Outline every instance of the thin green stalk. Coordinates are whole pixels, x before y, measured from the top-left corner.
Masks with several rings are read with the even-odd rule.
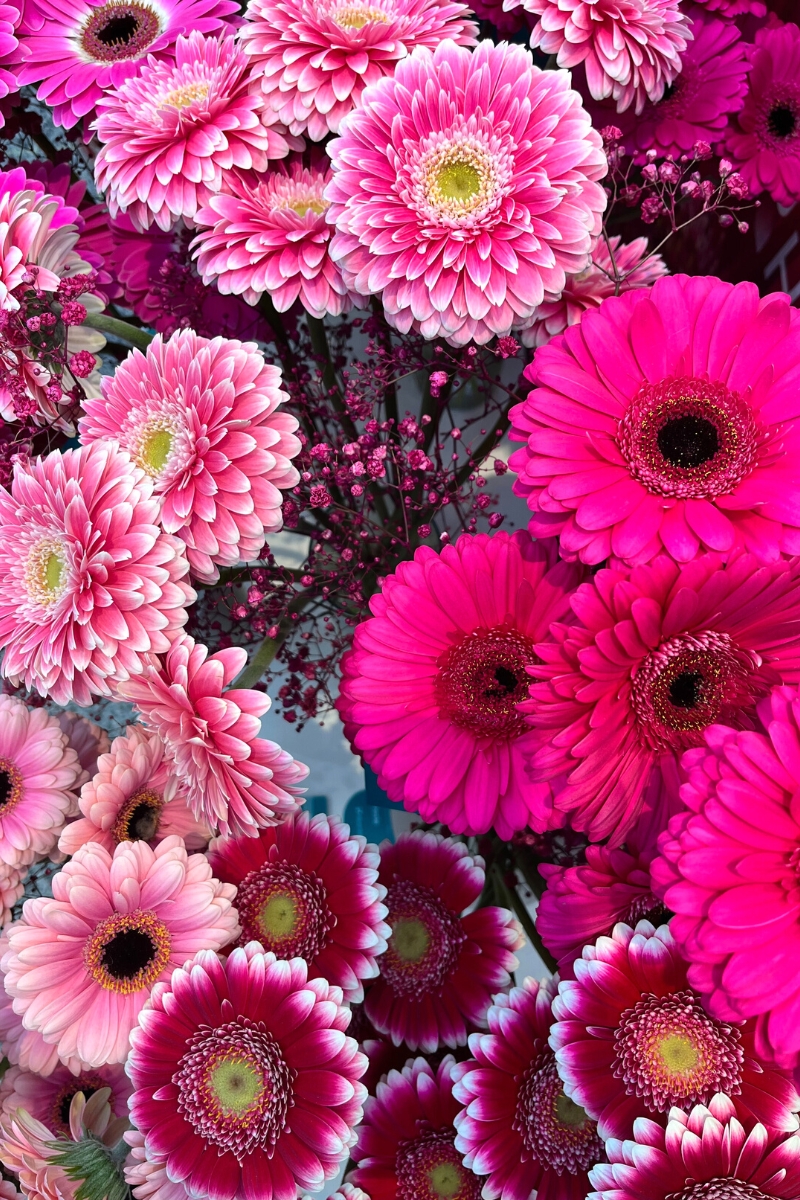
[[[84,320],[84,324],[101,332],[106,333],[143,351],[147,350],[155,335],[141,328],[136,327],[123,320],[103,314],[88,313]]]
[[[272,662],[286,637],[287,631],[280,630],[277,638],[265,637],[257,648],[254,654],[232,685],[236,689],[249,689],[258,683]]]
[[[532,918],[519,894],[517,887],[509,888],[498,865],[494,864],[493,868],[499,893],[506,897],[506,902],[513,910],[523,928],[526,935],[549,970],[555,974],[558,965],[556,960],[544,945]]]

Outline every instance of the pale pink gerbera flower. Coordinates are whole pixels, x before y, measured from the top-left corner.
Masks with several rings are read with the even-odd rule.
[[[179,218],[194,219],[198,209],[222,186],[224,172],[231,169],[265,171],[268,159],[284,156],[290,148],[285,138],[261,121],[262,100],[250,90],[246,74],[247,60],[231,36],[207,37],[197,32],[177,38],[175,63],[160,62],[151,56],[136,74],[98,103],[98,117],[94,126],[102,146],[95,163],[95,179],[100,190],[104,192],[112,217],[126,211],[138,227],[146,230],[153,222],[166,231]]]
[[[167,343],[157,336],[143,355],[135,349],[111,376],[104,377],[102,397],[86,401],[80,427],[81,441],[91,444],[97,439],[115,439],[152,482],[154,493],[162,498],[159,521],[163,529],[183,540],[193,575],[209,584],[220,578],[218,568],[257,558],[267,535],[282,528],[281,490],[294,486],[300,477],[290,461],[300,451],[296,419],[280,407],[289,398],[281,387],[281,370],[265,361],[256,345],[220,337],[209,340],[188,330],[175,333]]]
[[[225,689],[244,668],[248,652],[235,646],[209,655],[207,648],[184,634],[173,646],[160,669],[151,668],[141,677],[119,686],[119,694],[136,705],[145,724],[163,738],[167,755],[186,790],[194,816],[224,834],[257,836],[259,828],[275,824],[298,809],[302,790],[298,786],[309,771],[276,744],[259,737],[261,716],[271,707],[266,694],[248,689]]]
[[[143,840],[152,846],[170,836],[179,835],[190,850],[204,848],[212,832],[194,817],[188,806],[185,791],[164,755],[165,746],[160,737],[137,726],[129,726],[125,735],[115,739],[110,751],[100,757],[94,777],[82,787],[80,799],[80,819],[70,822],[61,833],[58,849],[71,856],[86,842],[96,842],[111,853],[120,842]]]
[[[232,175],[225,181],[223,192],[211,197],[195,218],[200,231],[193,244],[199,272],[206,284],[214,283],[222,294],[242,295],[249,304],[255,304],[266,291],[276,309],[284,313],[297,299],[312,316],[340,315],[362,298],[353,296],[345,286],[340,269],[330,257],[329,244],[333,231],[325,217],[329,206],[322,193],[332,174],[319,168],[306,169],[297,160],[290,165],[288,173],[279,169],[266,177],[249,183]]]
[[[113,856],[95,842],[84,845],[53,879],[53,899],[36,898],[26,902],[21,920],[7,930],[9,949],[2,959],[6,988],[25,1024],[56,1047],[61,1058],[76,1055],[91,1068],[126,1060],[129,1035],[154,986],[202,948],[219,950],[238,934],[237,911],[231,906],[236,889],[215,879],[204,854],[188,855],[180,838],[173,836],[152,849],[144,842],[124,842],[116,847]]]
[[[28,866],[19,867],[0,862],[0,930],[5,928],[12,918],[12,910],[24,893],[24,881],[28,871]]]
[[[608,169],[599,138],[565,72],[540,72],[524,47],[482,41],[474,53],[447,40],[432,52],[420,47],[398,64],[392,78],[382,80],[366,91],[359,107],[345,119],[340,137],[328,145],[335,175],[325,194],[331,204],[327,218],[337,227],[330,254],[341,265],[347,286],[360,294],[381,294],[387,320],[404,333],[413,327],[427,338],[442,336],[454,345],[486,341],[528,325],[542,301],[562,293],[567,275],[585,269],[607,199],[598,182]],[[419,96],[436,94],[437,103],[419,105]]]
[[[184,1182],[172,1183],[167,1175],[164,1157],[146,1152],[144,1135],[138,1129],[130,1129],[123,1135],[125,1141],[131,1148],[124,1165],[124,1178],[129,1185],[136,1200],[190,1200],[190,1195]]]
[[[21,1017],[13,1010],[13,1000],[4,986],[4,973],[0,967],[0,1052],[10,1063],[43,1078],[65,1065],[73,1075],[78,1075],[87,1067],[76,1057],[69,1058],[62,1063],[54,1045],[46,1043],[39,1032],[24,1028]],[[0,937],[0,964],[8,951],[9,946],[6,930]]]
[[[142,669],[143,655],[165,653],[187,619],[186,607],[197,597],[185,579],[189,569],[182,542],[158,528],[159,504],[148,476],[112,443],[97,443],[27,462],[16,462],[10,494],[0,488],[0,646],[5,648],[1,673],[63,704],[73,699],[80,705],[91,705],[93,695],[110,695],[110,681],[117,682]]]
[[[97,724],[73,711],[63,711],[54,714],[61,730],[67,738],[67,743],[77,754],[81,772],[75,786],[75,790],[81,787],[94,775],[100,755],[107,753],[110,747],[109,734]]]
[[[7,172],[0,172],[0,310],[13,311],[20,309],[19,301],[11,292],[25,282],[42,290],[52,292],[58,287],[62,275],[69,274],[70,255],[79,239],[79,215],[77,209],[65,203],[61,197],[48,195],[39,181],[29,178],[21,166]]]
[[[264,93],[266,103],[295,135],[305,133],[315,142],[324,139],[329,132],[339,132],[343,118],[362,102],[363,89],[394,73],[395,66],[419,45],[434,50],[445,38],[466,46],[474,46],[478,31],[469,8],[459,0],[321,0],[250,0],[244,24],[238,34],[251,63],[251,76]]]
[[[128,1100],[132,1087],[121,1064],[112,1064],[93,1070],[85,1070],[76,1075],[65,1066],[59,1066],[53,1073],[46,1077],[14,1067],[6,1071],[2,1083],[2,1112],[12,1117],[18,1108],[23,1108],[36,1120],[47,1126],[57,1136],[70,1136],[70,1107],[74,1096],[80,1091],[88,1101],[100,1089],[110,1089],[108,1100],[112,1114],[117,1118],[127,1118]]]

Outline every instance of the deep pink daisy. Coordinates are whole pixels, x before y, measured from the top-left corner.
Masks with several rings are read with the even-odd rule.
[[[83,786],[95,774],[98,758],[110,750],[110,740],[106,731],[93,721],[73,711],[63,711],[54,714],[61,730],[67,739],[67,744],[77,755],[81,772],[76,782],[75,790]]]
[[[482,1193],[484,1200],[528,1200],[531,1196],[549,1200],[583,1200],[589,1190],[587,1170],[603,1158],[603,1145],[595,1124],[581,1107],[567,1097],[558,1074],[555,1057],[546,1040],[552,1021],[551,1006],[558,980],[541,986],[529,977],[507,995],[497,995],[488,1013],[489,1033],[470,1035],[469,1043],[473,1058],[454,1067],[454,1095],[463,1107],[455,1119],[457,1148],[464,1156],[465,1165],[487,1178]]]
[[[103,396],[86,401],[79,427],[82,441],[90,444],[96,439],[115,439],[152,482],[154,493],[162,498],[159,520],[163,528],[183,541],[193,574],[207,584],[219,579],[219,568],[259,557],[267,535],[282,528],[282,491],[297,484],[300,476],[290,461],[300,450],[297,419],[281,407],[288,399],[279,368],[267,363],[255,344],[219,337],[208,340],[187,329],[174,334],[166,343],[158,335],[143,354],[136,349],[102,382]]]
[[[626,561],[646,561],[663,548],[680,562],[693,558],[701,548],[727,552],[742,543],[765,560],[800,551],[800,516],[796,511],[795,459],[800,450],[800,430],[792,422],[795,373],[800,362],[800,315],[781,292],[760,299],[755,283],[732,285],[715,278],[678,275],[659,279],[650,290],[638,289],[604,301],[599,311],[585,313],[580,323],[539,350],[524,375],[537,387],[512,412],[512,439],[528,443],[509,460],[519,475],[515,488],[532,509],[531,532],[539,536],[560,535],[561,554],[597,564],[613,554]]]
[[[53,1073],[46,1077],[15,1067],[8,1069],[3,1077],[1,1091],[3,1113],[12,1117],[18,1108],[22,1108],[52,1131],[58,1137],[70,1137],[69,1113],[73,1097],[80,1091],[88,1101],[98,1090],[110,1088],[109,1105],[114,1117],[126,1119],[128,1111],[128,1100],[132,1087],[121,1065],[116,1064],[74,1074],[66,1066],[59,1066]]]
[[[133,1122],[145,1136],[147,1156],[164,1161],[169,1179],[210,1200],[229,1200],[243,1195],[255,1200],[295,1200],[299,1190],[318,1191],[347,1158],[366,1093],[358,1080],[367,1065],[354,1040],[344,1035],[351,1017],[339,990],[322,979],[308,980],[303,960],[280,961],[253,942],[232,952],[224,964],[211,951],[203,951],[156,990],[133,1035],[127,1069],[135,1089],[129,1105]]]
[[[369,602],[373,617],[356,627],[353,648],[343,660],[338,708],[352,746],[378,774],[381,788],[428,821],[442,821],[454,832],[485,833],[493,826],[504,839],[534,821],[540,824],[551,810],[550,784],[531,781],[525,772],[523,750],[532,737],[516,707],[527,693],[526,667],[534,661],[534,642],[546,636],[551,622],[567,615],[570,594],[581,580],[580,570],[558,561],[553,542],[535,542],[522,531],[510,536],[502,531],[494,535],[463,535],[439,554],[429,547],[418,548],[412,562],[401,563]]]
[[[553,801],[576,829],[585,830],[591,839],[621,844],[646,803],[657,808],[661,794],[666,815],[677,798],[676,757],[686,748],[702,744],[704,730],[717,721],[752,729],[756,703],[775,683],[800,681],[800,559],[761,564],[754,554],[736,554],[724,566],[721,556],[709,553],[681,566],[662,554],[643,567],[604,569],[572,595],[573,623],[552,627],[553,640],[537,645],[538,659],[527,670],[538,682],[531,686],[531,699],[522,705],[535,729],[538,745],[526,742],[529,768],[536,777],[568,777]]]
[[[714,726],[705,733],[706,746],[687,752],[682,762],[690,781],[680,790],[689,812],[673,819],[660,841],[661,856],[651,866],[655,890],[675,914],[670,928],[690,963],[689,983],[702,993],[711,1013],[721,1020],[757,1019],[756,1043],[759,1055],[787,1065],[800,1065],[800,887],[796,865],[800,858],[800,819],[795,798],[800,787],[800,699],[795,688],[779,687],[758,707],[765,734]]]
[[[21,58],[17,34],[21,16],[18,4],[4,3],[0,7],[0,100],[4,99],[10,94],[17,91],[19,87],[17,75]],[[0,129],[4,124],[4,116],[0,110]]]
[[[800,1194],[800,1138],[797,1134],[773,1133],[751,1119],[742,1125],[730,1097],[720,1094],[709,1100],[708,1108],[697,1104],[689,1114],[673,1108],[666,1126],[645,1118],[637,1122],[633,1141],[611,1140],[605,1144],[609,1163],[596,1166],[591,1173],[592,1200],[788,1200]]]
[[[539,304],[562,293],[567,276],[585,269],[607,197],[597,182],[608,169],[599,138],[565,72],[540,72],[524,47],[486,40],[474,52],[447,40],[432,52],[422,47],[397,64],[393,77],[374,84],[342,127],[341,136],[328,145],[335,175],[325,194],[331,205],[327,218],[337,227],[330,254],[341,265],[347,286],[360,294],[380,294],[388,321],[403,333],[413,328],[428,338],[443,337],[452,344],[481,343],[529,325]]]
[[[167,756],[186,791],[195,818],[224,834],[257,836],[259,829],[277,823],[299,808],[300,785],[309,769],[271,741],[259,737],[261,716],[268,710],[271,701],[264,693],[248,689],[226,689],[247,663],[247,651],[235,646],[210,655],[206,647],[184,634],[167,654],[161,669],[149,668],[143,676],[119,686],[119,694],[137,706],[144,724],[163,739]]]
[[[430,832],[417,831],[401,836],[395,844],[382,846],[379,881],[386,887],[387,920],[391,930],[387,951],[379,959],[380,976],[369,987],[363,1011],[378,1032],[388,1034],[394,1043],[431,1053],[441,1044],[455,1048],[466,1044],[468,1028],[484,1027],[492,994],[506,987],[517,962],[514,952],[523,942],[517,923],[509,911],[495,907],[482,907],[463,915],[479,898],[485,881],[484,859],[468,855],[466,845]]]
[[[753,1024],[737,1026],[710,1017],[687,981],[687,967],[666,924],[657,929],[644,919],[634,929],[624,923],[616,925],[610,937],[600,937],[594,945],[586,946],[574,966],[575,979],[562,981],[553,1004],[554,1023],[549,1038],[567,1094],[598,1122],[598,1131],[604,1139],[631,1137],[636,1118],[668,1113],[675,1107],[688,1111],[696,1104],[706,1104],[720,1091],[731,1097],[741,1120],[754,1117],[775,1131],[797,1131],[800,1099],[787,1075],[762,1066],[755,1056]]]
[[[189,568],[181,541],[158,528],[159,503],[148,475],[112,443],[98,443],[24,462],[16,461],[10,493],[0,488],[0,643],[4,648],[2,675],[62,704],[71,700],[88,707],[94,695],[109,696],[111,685],[143,669],[143,655],[165,652],[187,620],[186,608],[197,597],[186,581]]]
[[[748,14],[753,16],[762,17],[767,14],[767,5],[761,0],[693,0],[693,4],[701,4],[708,12],[714,12],[725,18],[732,18]]]
[[[280,959],[304,958],[311,978],[324,977],[329,983],[342,988],[346,1002],[363,1001],[363,981],[378,975],[376,956],[383,953],[391,929],[383,922],[387,910],[382,901],[386,888],[377,884],[379,861],[377,849],[360,836],[350,835],[349,828],[336,818],[319,815],[312,818],[302,812],[273,828],[261,831],[257,838],[219,839],[209,857],[215,876],[237,886],[236,904],[241,926],[240,946],[256,940]]]
[[[365,88],[392,74],[397,64],[416,47],[436,48],[445,38],[465,46],[475,46],[478,30],[468,6],[459,0],[289,0],[250,0],[239,36],[251,64],[251,76],[264,95],[266,104],[294,135],[306,133],[313,141],[321,141],[330,132],[339,132],[343,118],[360,103]]]
[[[22,918],[7,929],[9,949],[2,959],[6,988],[27,1028],[38,1031],[65,1058],[75,1055],[92,1068],[126,1060],[129,1036],[155,984],[204,947],[215,951],[227,945],[238,933],[237,913],[232,904],[236,889],[214,878],[204,854],[188,855],[180,838],[173,837],[152,848],[142,841],[120,843],[112,855],[97,843],[87,843],[53,878],[53,899],[35,898],[25,903]]]
[[[461,1154],[455,1149],[453,1122],[460,1106],[453,1096],[454,1057],[448,1054],[435,1071],[423,1058],[412,1059],[399,1071],[390,1071],[385,1080],[377,1085],[376,1095],[368,1098],[365,1105],[364,1118],[352,1156],[358,1167],[348,1177],[375,1200],[480,1200],[482,1180],[464,1166]]]
[[[21,85],[39,83],[38,98],[51,108],[55,123],[68,128],[90,114],[107,89],[118,89],[127,78],[135,73],[148,54],[172,61],[178,36],[192,31],[214,35],[227,24],[225,19],[239,10],[235,0],[37,0],[27,4],[20,38],[25,62],[16,72]]]

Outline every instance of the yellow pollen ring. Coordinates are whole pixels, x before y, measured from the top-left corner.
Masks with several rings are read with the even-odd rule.
[[[334,21],[340,28],[358,30],[370,23],[388,23],[389,17],[381,9],[359,4],[351,4],[338,9],[331,14]]]
[[[99,922],[84,948],[84,961],[87,972],[98,985],[106,990],[127,994],[152,986],[168,965],[171,946],[171,936],[166,926],[150,910],[135,910],[129,913],[115,913]]]
[[[182,110],[189,107],[199,100],[204,100],[208,97],[210,86],[208,82],[197,82],[179,87],[168,93],[162,99],[160,107],[172,107]]]
[[[321,197],[310,197],[308,198],[298,198],[288,201],[283,207],[288,208],[301,216],[305,216],[307,212],[311,211],[318,215],[325,213],[330,204]]]

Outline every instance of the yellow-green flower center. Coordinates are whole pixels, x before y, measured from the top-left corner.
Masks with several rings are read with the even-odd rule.
[[[430,942],[429,933],[422,921],[413,919],[401,919],[394,924],[390,941],[393,949],[399,958],[406,962],[418,962],[422,960],[428,950]]]
[[[258,1105],[264,1095],[265,1089],[263,1074],[252,1060],[234,1053],[230,1057],[221,1059],[209,1073],[209,1088],[223,1113],[228,1114],[243,1115]]]
[[[453,1161],[445,1161],[436,1165],[429,1171],[428,1176],[432,1192],[444,1200],[451,1200],[461,1189],[463,1182],[463,1171]]]
[[[697,1048],[688,1037],[677,1034],[669,1034],[656,1047],[668,1072],[673,1075],[683,1075],[691,1073],[697,1065],[698,1059],[698,1052]]]
[[[380,9],[364,4],[355,3],[341,7],[332,14],[334,22],[342,28],[358,30],[372,22],[388,23],[388,16]]]
[[[271,895],[262,908],[258,917],[258,923],[264,933],[271,939],[282,940],[293,936],[296,932],[299,914],[296,899],[289,892],[281,892]]]
[[[64,546],[54,537],[44,537],[32,549],[29,553],[25,569],[25,580],[29,597],[36,603],[47,606],[55,603],[63,592],[67,579],[67,564]]]
[[[205,82],[197,82],[181,86],[167,93],[161,103],[161,107],[172,107],[182,110],[189,107],[196,102],[207,98],[209,91],[209,84]]]
[[[560,1124],[569,1128],[582,1128],[588,1119],[585,1110],[568,1097],[562,1090],[557,1096],[555,1106],[556,1117]]]
[[[480,176],[477,169],[472,163],[461,160],[455,160],[442,166],[437,173],[436,180],[436,186],[443,197],[450,200],[467,201],[479,192],[481,184]]]

